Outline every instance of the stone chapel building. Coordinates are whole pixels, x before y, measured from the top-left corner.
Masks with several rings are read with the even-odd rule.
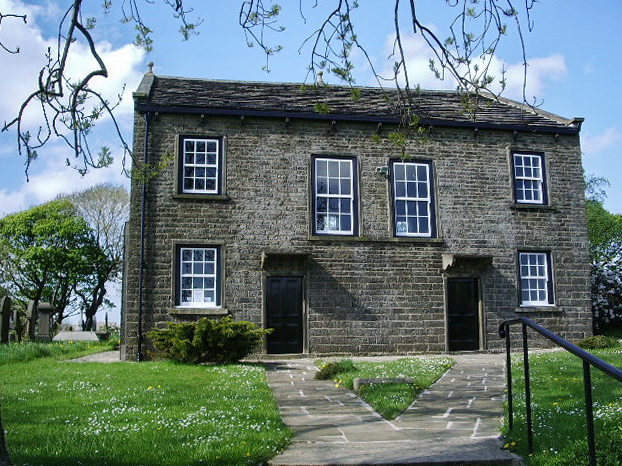
[[[504,319],[524,314],[567,339],[580,339],[592,333],[583,174],[579,136],[582,119],[567,119],[505,99],[480,96],[474,111],[466,109],[464,95],[446,91],[423,91],[413,94],[423,136],[407,139],[403,151],[389,139],[401,120],[390,108],[397,96],[394,90],[332,86],[220,81],[158,76],[148,71],[135,94],[134,156],[160,168],[144,185],[141,179],[133,180],[127,237],[122,322],[123,357],[133,360],[150,342],[137,335],[170,322],[228,315],[274,329],[261,350],[268,354],[369,354],[492,350],[502,347],[497,328]]]

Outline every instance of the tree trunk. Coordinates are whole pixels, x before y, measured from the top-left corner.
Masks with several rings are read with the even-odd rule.
[[[2,423],[1,414],[0,415],[0,466],[11,466],[11,462],[9,456],[8,450],[6,446],[4,432]]]
[[[94,320],[96,313],[102,304],[107,291],[105,287],[107,279],[100,275],[97,284],[92,292],[90,304],[86,310],[85,314],[86,320],[86,330],[96,331],[96,325],[94,325]],[[111,274],[107,274],[106,277]]]

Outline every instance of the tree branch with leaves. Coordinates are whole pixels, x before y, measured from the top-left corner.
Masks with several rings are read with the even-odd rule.
[[[491,92],[495,95],[502,91],[506,83],[504,73],[496,77],[491,68],[498,46],[511,29],[515,31],[523,59],[523,80],[525,84],[527,73],[524,32],[532,29],[531,14],[537,0],[444,0],[444,6],[451,21],[447,30],[437,34],[420,14],[417,0],[396,0],[386,6],[393,9],[395,40],[392,54],[393,72],[388,76],[380,76],[366,46],[355,32],[360,6],[357,0],[334,0],[322,2],[315,0],[299,0],[297,13],[305,23],[308,10],[321,11],[323,16],[316,28],[301,45],[300,52],[309,48],[307,74],[315,82],[320,71],[331,73],[344,83],[353,86],[355,69],[352,54],[355,48],[360,51],[380,86],[396,87],[400,97],[391,109],[402,116],[402,128],[407,132],[417,127],[416,120],[423,116],[414,99],[419,88],[409,75],[407,64],[412,58],[404,43],[406,35],[421,37],[433,58],[429,64],[431,71],[441,79],[453,79],[458,89],[470,95]],[[93,168],[108,166],[113,162],[110,147],[92,148],[90,144],[93,129],[104,117],[111,120],[125,160],[133,154],[115,115],[124,90],[120,89],[115,101],[108,100],[96,90],[95,81],[108,78],[108,68],[92,35],[98,18],[84,16],[84,0],[73,0],[59,21],[56,47],[47,52],[47,63],[39,72],[36,88],[24,99],[15,117],[4,124],[3,131],[15,130],[19,155],[25,158],[26,173],[42,148],[53,139],[61,139],[73,153],[65,162],[83,174]],[[265,71],[270,71],[270,62],[283,48],[280,40],[287,31],[280,21],[284,6],[273,0],[244,0],[240,2],[239,22],[248,46],[257,46],[266,57]],[[135,44],[148,52],[153,49],[152,29],[141,14],[141,10],[159,3],[169,8],[184,40],[196,35],[203,20],[182,0],[146,0],[144,5],[137,0],[105,0],[102,7],[102,15],[120,7],[122,20],[133,25],[136,30]],[[67,65],[76,58],[72,52],[79,44],[84,45],[96,65],[79,76],[70,76]],[[19,53],[19,46],[8,45],[1,28],[4,21],[27,21],[27,17],[16,12],[0,11],[0,53]],[[26,112],[37,110],[43,123],[34,129],[26,125]],[[527,102],[526,89],[523,83],[523,101]]]

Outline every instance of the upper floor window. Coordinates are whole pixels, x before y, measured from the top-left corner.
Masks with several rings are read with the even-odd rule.
[[[514,190],[515,202],[522,204],[535,204],[544,205],[548,203],[546,188],[546,183],[544,157],[542,154],[513,153]]]
[[[220,307],[221,276],[220,259],[220,248],[212,247],[180,246],[177,251],[177,261],[178,265],[177,278],[177,292],[176,305],[184,307]]]
[[[436,237],[432,174],[432,163],[425,161],[391,161],[393,209],[393,228],[396,236],[424,237]]]
[[[554,304],[550,255],[550,252],[533,252],[519,252],[519,257],[520,301],[521,306],[546,306]]]
[[[323,235],[358,235],[358,201],[357,170],[355,158],[336,158],[314,157],[312,166],[313,192],[313,233]]]
[[[183,137],[180,141],[181,162],[180,167],[180,193],[197,194],[221,194],[222,186],[222,140],[218,138],[205,138]]]

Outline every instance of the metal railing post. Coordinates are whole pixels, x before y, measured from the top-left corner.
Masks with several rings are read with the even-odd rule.
[[[532,412],[531,401],[530,378],[529,368],[528,345],[527,325],[523,322],[522,326],[523,348],[524,371],[525,385],[525,394],[527,431],[528,449],[531,454],[533,451],[533,435]]]
[[[596,458],[595,435],[594,427],[593,408],[591,377],[590,365],[587,361],[583,361],[584,388],[585,396],[586,426],[587,430],[588,444],[589,462],[590,466],[596,466]]]
[[[509,324],[505,324],[506,354],[506,366],[507,386],[508,408],[508,415],[509,429],[513,431],[513,399],[512,382],[511,359],[511,354],[510,331]]]

